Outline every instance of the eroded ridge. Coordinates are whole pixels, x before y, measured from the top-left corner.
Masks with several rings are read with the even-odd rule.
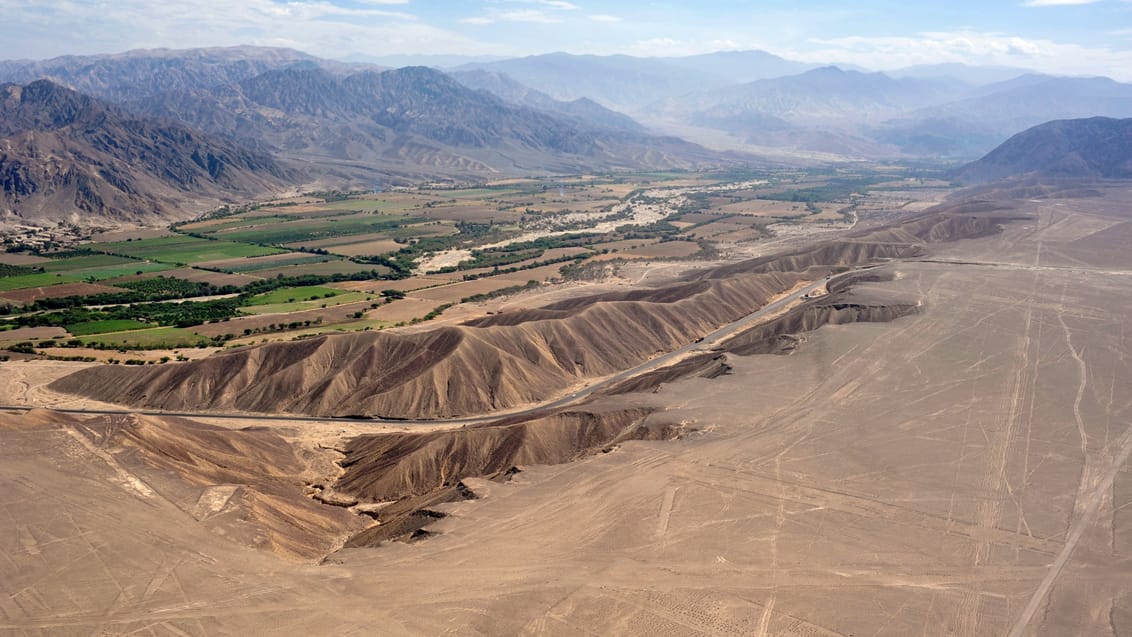
[[[584,297],[525,311],[496,315],[425,332],[326,335],[299,341],[249,347],[181,365],[152,368],[101,367],[83,370],[53,383],[52,389],[140,408],[226,410],[330,416],[369,416],[403,418],[440,418],[475,415],[545,401],[586,380],[607,376],[640,364],[659,353],[675,350],[722,326],[747,316],[797,285],[848,268],[924,256],[927,244],[995,233],[1002,216],[986,213],[995,207],[977,202],[913,216],[897,224],[857,231],[847,237],[792,252],[753,259],[692,274],[684,281],[658,288]]]

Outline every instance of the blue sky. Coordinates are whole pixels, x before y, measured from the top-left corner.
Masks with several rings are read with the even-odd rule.
[[[7,33],[0,47],[1,58],[43,58],[57,55],[117,52],[137,48],[215,46],[246,44],[288,46],[326,57],[438,54],[514,56],[559,51],[600,54],[621,53],[650,56],[683,55],[730,49],[761,49],[794,59],[825,63],[850,63],[880,69],[935,62],[1013,65],[1057,73],[1108,75],[1132,81],[1132,0],[1051,0],[914,2],[890,0],[839,2],[703,0],[692,2],[647,2],[568,0],[199,0],[188,2],[148,0],[0,0]]]

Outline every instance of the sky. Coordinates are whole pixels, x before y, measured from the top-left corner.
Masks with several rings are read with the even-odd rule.
[[[878,70],[943,62],[1024,67],[1057,74],[1104,75],[1132,82],[1132,0],[946,0],[765,1],[701,0],[689,2],[594,0],[195,0],[0,0],[6,35],[0,45],[0,59],[38,59],[71,54],[112,53],[141,48],[182,48],[247,44],[291,47],[319,56],[337,59],[397,55],[519,56],[560,51],[579,54],[627,54],[641,56],[680,56],[723,50],[759,49],[804,62],[852,64]]]

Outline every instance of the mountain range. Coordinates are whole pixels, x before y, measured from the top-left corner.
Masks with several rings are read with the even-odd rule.
[[[489,92],[470,88],[439,71],[424,67],[407,67],[383,72],[367,71],[341,77],[318,68],[293,68],[270,71],[243,81],[201,90],[170,92],[128,104],[135,111],[172,120],[258,148],[326,168],[332,176],[370,179],[377,174],[386,180],[435,178],[441,176],[469,179],[494,174],[540,174],[596,170],[691,167],[720,160],[720,155],[681,140],[650,135],[631,121],[589,102],[543,106],[541,110],[519,103],[509,103]],[[591,122],[590,114],[599,112],[609,123]]]
[[[173,90],[198,89],[244,80],[268,71],[298,66],[314,67],[342,74],[358,70],[380,68],[365,64],[349,64],[315,57],[292,49],[248,46],[179,50],[161,49],[132,51],[115,55],[67,56],[40,61],[0,61],[0,81],[23,84],[39,79],[48,79],[83,93],[112,101],[120,101],[142,98]]]
[[[914,77],[862,72],[825,67],[799,74],[669,98],[653,103],[638,114],[642,121],[658,129],[684,130],[695,127],[725,132],[745,143],[882,158],[900,156],[951,158],[976,158],[1019,131],[1049,120],[1095,116],[1132,117],[1132,86],[1104,78],[1055,77],[1030,74],[978,87],[948,76]]]
[[[861,132],[864,127],[880,124],[901,114],[942,100],[968,87],[957,80],[908,78],[896,79],[884,74],[842,70],[836,67],[822,67],[796,75],[755,81],[700,93],[668,98],[648,105],[641,116],[660,129],[674,124],[722,131],[747,143],[845,154],[896,155],[900,150],[887,148]]]
[[[587,99],[631,117],[653,130],[682,136],[691,141],[759,153],[771,148],[786,151],[829,153],[861,158],[919,157],[968,159],[980,156],[1019,131],[1051,119],[1097,116],[1132,117],[1132,86],[1105,78],[1053,77],[1016,68],[954,64],[921,65],[879,73],[843,66],[820,66],[788,60],[760,51],[736,51],[678,58],[552,54],[465,64],[449,70],[459,79],[470,72],[489,73],[557,100]],[[469,84],[501,94],[516,92],[514,88],[494,87],[481,78]]]
[[[1007,68],[938,64],[882,73],[797,62],[759,51],[724,52],[679,58],[553,54],[469,63],[445,70],[421,66],[386,69],[373,64],[326,60],[289,49],[234,47],[217,49],[136,51],[113,55],[0,62],[0,81],[5,83],[1,159],[4,210],[26,218],[94,213],[117,217],[181,214],[225,201],[301,186],[336,187],[435,180],[475,181],[493,177],[590,171],[696,168],[757,162],[770,155],[812,162],[823,158],[975,158],[1028,127],[1050,120],[1099,116],[1132,118],[1132,86],[1104,78],[1050,77]]]
[[[587,171],[693,168],[734,162],[734,158],[673,138],[649,133],[630,118],[582,98],[566,104],[528,90],[521,97],[511,84],[511,100],[465,85],[436,69],[413,67],[393,70],[321,60],[290,50],[239,47],[235,49],[135,52],[115,56],[71,57],[39,62],[0,62],[0,78],[22,80],[46,74],[48,78],[4,85],[4,109],[0,116],[0,203],[9,220],[40,219],[180,217],[223,203],[305,186],[348,187],[370,184],[376,178],[391,184],[437,179],[480,180],[488,177]],[[509,80],[497,77],[500,93]]]
[[[800,73],[816,66],[787,60],[762,51],[732,51],[677,58],[641,58],[624,55],[601,56],[554,53],[520,58],[468,64],[456,67],[453,71],[478,70],[504,74],[523,84],[559,100],[571,101],[581,98],[589,98],[607,107],[632,114],[655,101],[692,92],[710,90],[739,83]]]

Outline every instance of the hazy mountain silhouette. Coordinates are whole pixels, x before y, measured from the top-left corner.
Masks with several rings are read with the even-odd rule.
[[[953,175],[956,180],[970,184],[979,184],[1010,177],[1029,176],[1052,178],[1119,179],[1132,178],[1132,119],[1094,118],[1052,121],[1036,126],[1014,136],[982,158],[959,169]]]

